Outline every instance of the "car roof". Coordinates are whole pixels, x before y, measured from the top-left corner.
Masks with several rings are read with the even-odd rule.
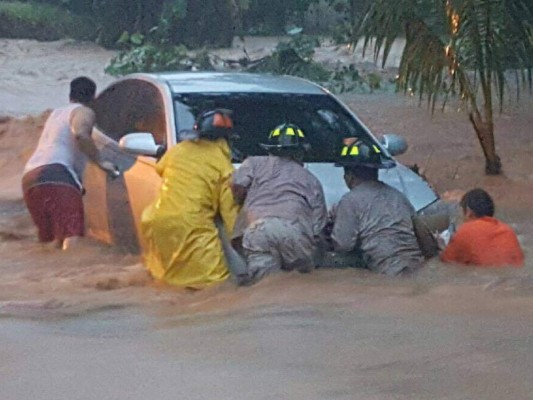
[[[261,93],[286,93],[309,94],[325,94],[325,89],[305,79],[289,76],[283,76],[268,74],[216,72],[174,72],[172,73],[144,74],[135,74],[138,75],[143,75],[162,82],[167,82],[173,94],[186,93],[217,93],[238,92]]]

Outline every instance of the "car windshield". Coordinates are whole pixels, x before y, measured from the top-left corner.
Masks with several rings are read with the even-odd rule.
[[[234,130],[237,138],[233,140],[232,145],[237,151],[241,159],[247,156],[267,154],[258,144],[266,141],[271,131],[277,126],[283,123],[293,123],[302,129],[311,147],[306,156],[306,162],[334,162],[345,138],[359,138],[366,142],[372,140],[362,126],[340,105],[331,97],[325,94],[240,93],[192,93],[174,95],[177,132],[183,132],[192,128],[197,115],[206,110],[217,108],[233,110]]]

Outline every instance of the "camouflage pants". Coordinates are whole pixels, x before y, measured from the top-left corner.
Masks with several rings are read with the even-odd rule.
[[[250,285],[271,272],[281,270],[297,270],[301,272],[310,272],[315,266],[314,257],[316,249],[312,234],[306,231],[301,225],[279,218],[265,218],[253,222],[244,232],[242,244],[247,266],[246,271],[238,276],[238,284],[243,285]]]

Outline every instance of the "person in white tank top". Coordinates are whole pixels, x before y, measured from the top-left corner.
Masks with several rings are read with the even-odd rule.
[[[111,162],[103,160],[99,151],[91,137],[93,127],[95,123],[95,112],[86,105],[93,100],[96,92],[96,84],[88,77],[78,77],[70,82],[70,104],[54,110],[47,119],[36,149],[25,166],[22,182],[25,202],[39,233],[39,241],[43,243],[52,242],[56,247],[66,249],[84,235],[84,224],[82,196],[83,192],[82,177],[86,162],[90,159],[107,172],[116,173],[116,168]]]

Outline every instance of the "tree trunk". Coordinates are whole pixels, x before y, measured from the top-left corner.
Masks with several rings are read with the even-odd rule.
[[[473,111],[468,115],[476,133],[484,154],[486,164],[485,165],[485,171],[487,175],[498,175],[502,173],[502,167],[500,158],[496,152],[494,136],[494,127],[492,123],[485,122],[478,111]]]

